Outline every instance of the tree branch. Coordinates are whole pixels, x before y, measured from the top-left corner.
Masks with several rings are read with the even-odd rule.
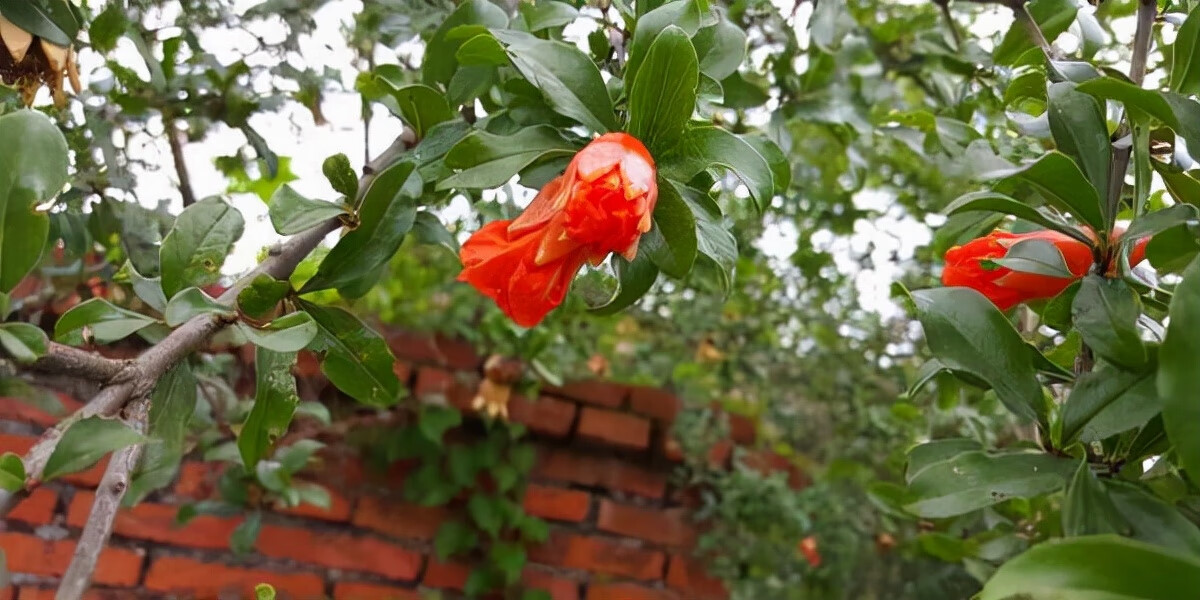
[[[23,368],[28,371],[48,374],[69,376],[96,382],[105,382],[113,378],[127,365],[128,361],[110,359],[87,351],[50,341],[46,354],[33,363]]]
[[[175,126],[177,121],[169,118],[165,123],[167,139],[172,153],[174,164],[179,181],[179,188],[183,202],[183,207],[187,208],[196,202],[195,194],[191,184],[190,177],[186,164],[183,149],[183,143],[180,137],[183,133]]]
[[[1137,15],[1137,22],[1130,66],[1130,78],[1139,88],[1144,81],[1151,42],[1153,24],[1157,14],[1157,0],[1140,0]],[[1105,206],[1107,219],[1111,222],[1117,214],[1132,151],[1132,145],[1122,144],[1114,148],[1110,166],[1109,193]],[[1116,132],[1116,138],[1120,140],[1130,134],[1129,118],[1125,118]]]

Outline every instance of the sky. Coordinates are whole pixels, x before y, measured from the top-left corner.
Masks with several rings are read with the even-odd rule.
[[[291,170],[300,178],[289,185],[305,196],[332,200],[338,197],[321,173],[321,164],[330,153],[345,152],[355,169],[362,167],[364,123],[360,117],[360,101],[352,86],[358,69],[343,37],[343,27],[348,27],[363,4],[354,0],[334,0],[314,14],[317,26],[313,34],[301,37],[301,55],[306,65],[319,71],[327,67],[341,71],[345,91],[327,92],[321,109],[329,123],[317,126],[308,110],[292,102],[278,113],[254,115],[250,123],[280,156],[291,156]],[[916,248],[930,242],[930,227],[909,217],[883,193],[866,189],[854,198],[857,208],[876,211],[878,218],[859,220],[852,236],[843,237],[820,231],[812,241],[833,256],[840,270],[853,274],[863,307],[886,318],[901,311],[889,298],[889,285],[901,273],[891,258],[910,259]],[[279,240],[267,218],[267,206],[254,194],[225,194],[227,181],[214,165],[214,157],[234,154],[246,143],[241,132],[222,127],[215,128],[206,138],[185,146],[186,161],[196,196],[223,195],[246,217],[246,231],[223,269],[233,276],[252,268],[261,249]],[[163,138],[135,137],[128,142],[150,163],[163,165],[158,171],[138,174],[136,194],[141,203],[151,207],[168,198],[174,211],[182,208],[170,151]],[[226,64],[238,59],[256,44],[246,31],[205,32],[200,42]],[[787,261],[799,238],[793,225],[786,223],[769,227],[764,236],[755,243],[774,260]],[[371,155],[381,152],[401,131],[401,121],[378,105],[370,122]],[[971,34],[984,38],[1006,29],[1012,21],[1009,12],[996,9],[984,12],[970,24]],[[83,78],[99,80],[108,77],[101,58],[86,48],[79,56]],[[131,41],[122,39],[118,47],[117,60],[148,78],[146,69]],[[802,3],[793,24],[802,45],[807,44],[812,3]],[[583,18],[568,28],[566,38],[582,43],[595,24]],[[268,43],[283,39],[283,23],[267,23],[255,30]],[[471,206],[460,197],[446,209],[443,216],[452,219],[468,214]],[[863,270],[857,258],[871,246],[874,268]],[[399,52],[419,59],[421,49],[419,42],[400,46]],[[1068,50],[1078,41],[1073,29],[1059,38],[1058,44]],[[518,205],[532,198],[534,191],[515,186]],[[378,63],[397,62],[396,55],[385,49],[376,57]],[[772,104],[749,117],[765,124]],[[239,11],[258,4],[260,0],[238,0]],[[773,0],[776,5],[790,12],[793,0]],[[162,123],[151,123],[151,132],[161,132]],[[758,54],[749,59],[760,63],[764,57]],[[157,15],[169,24],[171,15]],[[1080,11],[1093,10],[1085,1]],[[902,0],[911,3],[925,0]]]

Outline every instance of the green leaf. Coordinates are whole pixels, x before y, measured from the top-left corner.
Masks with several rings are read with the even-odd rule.
[[[422,139],[430,129],[438,124],[455,118],[455,113],[450,107],[445,97],[435,89],[425,85],[416,84],[395,88],[391,88],[390,93],[400,111],[400,117],[412,128],[418,139]]]
[[[368,327],[352,314],[342,309],[334,307],[325,307],[301,300],[299,306],[311,316],[318,326],[319,332],[310,347],[315,351],[323,354],[322,371],[336,387],[357,400],[371,406],[386,407],[396,404],[400,394],[400,383],[393,369],[394,358],[387,344],[380,335]]]
[[[1153,236],[1169,228],[1186,223],[1193,223],[1200,219],[1200,213],[1194,205],[1188,204],[1179,204],[1143,215],[1133,221],[1133,222],[1121,237],[1122,241],[1135,241],[1144,237]]]
[[[124,268],[129,277],[131,286],[138,297],[149,306],[160,313],[166,311],[167,299],[162,290],[160,277],[148,278],[142,275],[131,261],[126,261]]]
[[[659,270],[645,253],[640,252],[631,263],[618,255],[613,255],[611,262],[617,278],[618,286],[611,298],[603,304],[596,306],[588,307],[591,312],[598,315],[612,315],[631,305],[643,296],[650,288],[656,280]]]
[[[140,502],[147,494],[170,484],[176,478],[185,448],[185,437],[197,400],[197,382],[188,364],[184,361],[168,371],[158,382],[152,395],[148,421],[147,435],[153,442],[145,447],[138,465],[132,476],[128,491],[122,501],[126,507]]]
[[[99,343],[104,344],[121,339],[155,323],[154,319],[116,306],[103,299],[93,298],[76,305],[61,316],[55,326],[54,338],[62,342],[68,335],[76,333],[85,327],[90,328],[91,336]]]
[[[716,80],[721,81],[734,74],[740,66],[745,56],[747,38],[745,33],[737,26],[725,19],[721,19],[715,25],[698,30],[692,40],[696,53],[699,58],[699,68],[700,72]]]
[[[643,142],[653,154],[663,153],[675,147],[683,136],[685,127],[695,109],[696,93],[699,77],[696,53],[686,33],[678,27],[670,26],[663,30],[650,46],[644,63],[629,87],[629,111],[628,132]]]
[[[270,584],[262,583],[255,586],[255,600],[276,600],[276,591]]]
[[[166,324],[171,327],[178,327],[195,316],[207,314],[218,315],[229,319],[236,315],[236,311],[230,307],[215,300],[196,287],[189,287],[176,294],[167,304],[164,315]]]
[[[460,445],[454,445],[449,448],[446,458],[449,475],[455,484],[464,487],[470,486],[475,482],[479,467],[476,462],[475,457],[476,452],[483,451],[478,447],[471,447]]]
[[[422,81],[429,85],[440,84],[447,85],[458,68],[456,53],[464,40],[448,35],[451,30],[464,25],[480,25],[490,28],[501,28],[507,26],[508,18],[502,9],[487,0],[466,0],[440,25],[426,44],[422,68]]]
[[[513,64],[529,82],[540,91],[555,112],[572,119],[598,133],[619,130],[607,89],[596,65],[576,47],[562,42],[542,40],[524,32],[494,30],[494,35],[505,44]]]
[[[927,341],[934,355],[953,371],[966,373],[990,385],[1004,405],[1015,414],[1025,419],[1035,419],[1044,414],[1043,390],[1037,379],[1030,348],[1000,311],[980,293],[970,288],[952,287],[916,291],[912,293],[918,317],[924,328]]]
[[[1144,120],[1148,117],[1152,117],[1170,128],[1187,141],[1189,149],[1200,145],[1200,104],[1184,95],[1142,88],[1126,80],[1113,77],[1098,77],[1078,84],[1077,91],[1103,98],[1121,102],[1136,120]]]
[[[261,329],[244,322],[238,322],[238,328],[249,341],[259,347],[278,352],[297,352],[308,346],[315,338],[318,332],[318,328],[311,316],[303,312],[295,312],[279,317]]]
[[[276,452],[275,460],[279,462],[280,468],[283,472],[292,475],[306,467],[312,460],[313,455],[326,446],[321,441],[308,439],[302,439]]]
[[[958,516],[1014,498],[1030,498],[1055,492],[1063,487],[1075,466],[1073,461],[1042,453],[1020,452],[991,455],[976,451],[961,453],[947,460],[935,463],[919,471],[909,482],[909,490],[913,501],[904,507],[910,512],[925,518],[942,518]]]
[[[1054,216],[1048,215],[1032,207],[1006,195],[989,191],[967,193],[953,201],[943,212],[948,215],[979,211],[995,212],[1016,217],[1071,236],[1080,241],[1090,245],[1093,241],[1076,227]]]
[[[473,521],[479,528],[490,535],[493,539],[497,537],[503,524],[503,509],[502,500],[493,496],[478,493],[471,496],[467,505],[467,510]]]
[[[1018,167],[988,170],[978,175],[979,179],[1003,179],[1007,182],[1028,184],[1041,194],[1050,204],[1075,216],[1098,231],[1106,229],[1099,194],[1070,157],[1053,150],[1031,163]]]
[[[82,24],[78,15],[72,10],[67,0],[0,0],[0,11],[6,19],[22,29],[51,43],[64,47],[72,45]]]
[[[457,410],[450,407],[426,405],[422,407],[418,420],[420,431],[428,441],[441,445],[445,433],[449,430],[460,425],[462,421],[462,414]]]
[[[163,240],[160,250],[161,275],[164,294],[169,298],[188,286],[203,287],[218,282],[220,270],[233,245],[242,235],[245,221],[239,211],[220,199],[214,197],[201,200],[188,207],[178,216],[173,227]]]
[[[661,271],[669,276],[681,279],[690,272],[697,253],[697,224],[691,209],[685,202],[673,185],[665,180],[660,180],[658,184],[659,193],[653,216],[653,229],[641,238],[640,247]]]
[[[125,33],[128,23],[124,7],[119,3],[114,2],[107,5],[105,9],[90,22],[87,28],[89,41],[92,47],[103,54],[113,50],[121,36]]]
[[[459,252],[459,244],[455,237],[435,214],[425,211],[417,212],[411,232],[418,243],[442,246],[457,256]]]
[[[1097,355],[1119,366],[1136,369],[1146,364],[1147,352],[1137,329],[1137,320],[1142,311],[1136,294],[1124,280],[1107,278],[1092,274],[1083,278],[1080,289],[1072,305],[1072,316],[1075,327],[1079,330],[1084,342],[1092,348]]]
[[[1138,540],[1185,552],[1194,555],[1200,555],[1200,528],[1180,514],[1179,510],[1163,501],[1136,484],[1118,479],[1109,479],[1104,482],[1113,503],[1129,526],[1128,536]]]
[[[315,401],[299,402],[296,408],[296,414],[313,418],[323,425],[329,426],[332,422],[332,417],[328,408],[322,403]]]
[[[961,438],[936,440],[915,446],[909,450],[907,459],[906,478],[906,483],[911,483],[918,474],[925,469],[935,464],[949,460],[963,453],[980,451],[984,450],[977,440]]]
[[[334,190],[346,197],[352,199],[356,197],[358,192],[358,177],[351,166],[348,158],[345,154],[339,153],[330,156],[323,161],[322,172]]]
[[[461,189],[494,188],[505,184],[517,173],[537,161],[556,156],[571,156],[578,148],[562,137],[555,128],[547,125],[540,125],[519,130],[509,135],[498,135],[479,130],[461,139],[445,156],[445,166],[461,170],[438,183],[437,188],[441,190],[455,188]]]
[[[1200,240],[1193,229],[1188,226],[1175,226],[1167,229],[1152,237],[1146,248],[1146,257],[1159,273],[1175,273],[1182,272],[1200,251]]]
[[[270,313],[287,295],[291,290],[290,282],[277,280],[266,274],[260,274],[252,280],[250,284],[238,293],[238,306],[241,311],[253,318],[260,318]]]
[[[679,27],[689,36],[694,35],[699,30],[701,23],[701,12],[699,3],[692,0],[678,0],[665,3],[638,18],[629,47],[629,59],[625,69],[625,81],[636,81],[636,75],[647,57],[650,48],[662,31],[671,26]]]
[[[347,214],[347,209],[344,205],[306,198],[298,193],[288,185],[282,185],[271,197],[269,204],[269,217],[276,231],[282,235],[294,235],[308,230],[329,220]]]
[[[534,3],[535,2],[520,3],[519,11],[526,24],[528,31],[535,32],[545,29],[564,26],[573,22],[578,16],[578,10],[568,3],[554,0],[545,0]]]
[[[243,555],[248,554],[254,551],[261,530],[262,516],[261,512],[256,510],[248,514],[245,519],[235,528],[230,537],[230,548],[235,555]]]
[[[509,64],[508,56],[503,47],[495,37],[489,33],[482,33],[467,40],[457,51],[456,58],[462,66],[456,76],[457,78],[467,66],[478,67],[491,67],[504,66]]]
[[[1014,598],[1053,598],[1057,600],[1175,600],[1188,597],[1200,588],[1200,558],[1113,535],[1100,535],[1049,541],[1038,545],[1001,565],[978,596],[978,600],[1010,600]]]
[[[24,487],[26,476],[23,460],[20,456],[12,452],[5,452],[0,457],[0,488],[9,492],[16,492]]]
[[[764,105],[770,98],[769,94],[759,85],[750,82],[741,73],[734,73],[720,82],[724,95],[722,105],[728,108],[738,110],[744,110]]]
[[[1160,349],[1157,385],[1163,404],[1163,421],[1167,434],[1175,449],[1179,464],[1194,479],[1200,478],[1200,438],[1195,427],[1200,421],[1200,398],[1196,393],[1196,374],[1200,372],[1200,336],[1195,335],[1200,329],[1200,258],[1197,258],[1184,270],[1182,280],[1175,289],[1169,308],[1169,321],[1165,338]]]
[[[766,159],[746,141],[722,128],[705,126],[689,128],[678,143],[662,161],[659,172],[662,176],[680,181],[688,181],[703,170],[715,166],[727,167],[745,183],[760,212],[768,205],[776,188],[772,171]]]
[[[1109,165],[1111,158],[1111,144],[1105,115],[1100,102],[1090,95],[1077,91],[1073,83],[1061,82],[1052,84],[1048,88],[1048,113],[1050,127],[1059,150],[1073,157],[1102,200],[1108,198],[1109,178]]]
[[[295,378],[291,371],[297,357],[294,352],[282,353],[259,347],[255,353],[256,390],[253,406],[238,434],[237,445],[245,468],[253,470],[262,458],[269,455],[276,441],[286,433],[299,399],[296,390]]]
[[[1169,75],[1169,89],[1174,92],[1190,95],[1200,95],[1200,10],[1193,8],[1183,23],[1177,31],[1175,41],[1171,47],[1171,67]],[[1195,150],[1189,146],[1189,150]]]
[[[387,263],[397,251],[413,224],[417,210],[416,200],[421,197],[423,185],[411,162],[400,162],[386,169],[373,181],[364,198],[359,213],[360,225],[344,236],[322,261],[317,272],[299,291],[305,293],[332,288],[344,289],[361,283],[364,279],[378,276],[381,267]]]
[[[1092,472],[1086,460],[1082,460],[1068,486],[1062,509],[1062,524],[1064,536],[1071,537],[1108,533],[1123,533],[1131,530],[1110,498],[1105,487]]]
[[[77,472],[87,469],[110,452],[148,441],[143,435],[118,420],[90,417],[71,424],[63,435],[45,464],[41,481],[48,481],[63,475]]]
[[[19,110],[0,116],[0,223],[0,293],[8,293],[39,263],[49,234],[49,217],[35,208],[59,193],[67,180],[67,147],[65,139],[55,124],[45,116],[32,110]],[[14,0],[2,6],[25,6],[26,2]]]
[[[991,260],[995,263],[1014,271],[1069,279],[1074,277],[1065,261],[1061,252],[1054,244],[1042,239],[1025,239],[1018,242],[1009,248],[1004,257]]]
[[[439,528],[434,540],[435,554],[439,561],[445,561],[452,556],[469,551],[475,548],[478,542],[478,537],[474,530],[464,521],[452,520],[443,523]]]
[[[1051,43],[1074,22],[1078,9],[1073,0],[1032,0],[1026,7],[1047,41]],[[1029,32],[1019,20],[1012,24],[1005,36],[992,53],[992,57],[996,64],[1005,65],[1012,65],[1025,53],[1036,46]]]
[[[0,323],[0,345],[17,363],[32,363],[42,356],[47,352],[48,340],[44,331],[38,327],[27,323],[14,322],[12,323]]]
[[[514,585],[520,578],[521,572],[526,563],[527,558],[525,549],[521,544],[512,542],[498,542],[493,544],[489,552],[489,562],[502,573],[506,585]]]
[[[1092,372],[1081,375],[1072,389],[1063,408],[1062,427],[1062,440],[1067,443],[1073,441],[1077,435],[1085,442],[1099,441],[1126,430],[1142,426],[1161,410],[1162,403],[1156,392],[1154,370],[1128,371],[1116,368],[1101,368]]]

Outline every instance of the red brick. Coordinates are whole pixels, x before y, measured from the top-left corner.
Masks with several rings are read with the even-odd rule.
[[[60,578],[73,558],[75,540],[47,541],[30,534],[14,533],[0,533],[0,547],[5,550],[9,572]],[[144,553],[109,546],[101,552],[93,580],[96,585],[119,587],[129,587],[137,584]]]
[[[764,475],[768,475],[778,472],[786,474],[789,486],[796,490],[802,489],[808,485],[809,479],[798,466],[785,457],[769,450],[760,450],[762,451],[745,452],[740,455],[741,461],[744,466],[755,470]]]
[[[422,560],[421,555],[399,546],[368,537],[332,532],[322,532],[290,527],[263,525],[256,548],[264,556],[289,559],[339,569],[375,573],[396,581],[410,581],[415,579],[420,571]]]
[[[229,537],[242,519],[217,517],[208,515],[196,516],[181,527],[176,525],[177,507],[142,502],[132,508],[120,510],[114,522],[114,533],[118,536],[189,547],[222,550],[229,549]],[[89,492],[78,492],[68,508],[67,523],[70,527],[82,528],[87,521],[95,495]]]
[[[463,340],[438,335],[433,339],[440,363],[457,370],[478,370],[483,361],[471,343]]]
[[[721,581],[707,575],[702,565],[696,561],[688,559],[678,555],[672,555],[670,562],[667,578],[667,585],[686,593],[689,599],[721,599],[728,598],[728,592]]]
[[[547,391],[552,394],[610,408],[618,408],[622,406],[629,391],[628,387],[616,383],[597,380],[586,380],[567,383],[563,386],[547,388]]]
[[[744,445],[753,444],[757,437],[757,426],[754,420],[745,416],[732,413],[727,413],[730,429],[730,433],[732,438],[736,443]]]
[[[203,598],[214,598],[223,594],[236,593],[243,597],[252,597],[254,587],[262,582],[272,585],[281,597],[285,596],[299,600],[305,600],[324,597],[324,582],[318,575],[310,573],[282,573],[265,570],[233,567],[178,557],[163,557],[153,562],[146,576],[144,588],[155,592],[193,595]]]
[[[443,366],[458,370],[471,371],[478,370],[482,361],[470,342],[439,336],[432,337],[401,331],[392,331],[387,333],[387,340],[395,356],[420,363]]]
[[[682,401],[671,392],[660,388],[641,386],[633,386],[630,390],[630,407],[633,412],[655,419],[672,423],[682,407]]]
[[[278,512],[294,516],[338,522],[346,522],[351,518],[352,509],[349,498],[326,486],[320,486],[326,490],[330,498],[330,504],[328,508],[324,508],[311,504],[304,503],[294,507],[287,507],[280,504],[273,508]]]
[[[655,580],[663,578],[666,557],[662,552],[648,550],[629,544],[606,539],[558,532],[553,532],[546,544],[530,548],[529,557],[536,562],[641,580]]]
[[[15,587],[10,586],[0,590],[0,600],[15,600],[17,591]],[[26,590],[30,588],[23,588],[22,593]]]
[[[529,514],[542,518],[562,521],[577,522],[583,521],[587,517],[590,506],[590,495],[579,491],[540,485],[532,484],[527,487],[523,503],[524,510]]]
[[[192,500],[199,500],[208,499],[214,496],[217,490],[217,485],[224,467],[222,463],[185,462],[181,464],[178,480],[175,486],[175,493],[182,497]]]
[[[546,591],[550,596],[552,600],[579,600],[579,582],[564,577],[556,576],[550,573],[526,566],[522,574],[522,582],[526,588]]]
[[[546,479],[575,483],[580,485],[630,493],[658,500],[665,495],[667,484],[667,474],[658,472],[626,462],[614,457],[601,457],[582,454],[566,450],[543,448],[538,451],[539,460],[535,470],[535,476]]]
[[[655,509],[617,503],[607,499],[602,499],[597,519],[597,528],[602,531],[640,539],[662,545],[678,547],[690,547],[695,541],[697,531],[691,526],[683,509]]]
[[[333,600],[421,600],[421,596],[415,591],[397,587],[365,583],[340,582],[334,587]]]
[[[57,501],[57,495],[51,489],[40,487],[33,490],[29,496],[14,507],[6,518],[35,525],[49,524],[53,518]]]
[[[426,587],[446,589],[462,590],[473,568],[465,563],[455,562],[443,562],[435,558],[431,558],[427,567],[421,584]]]
[[[91,589],[83,593],[82,600],[135,600],[149,597],[148,593],[126,589]],[[18,600],[54,600],[57,590],[44,588],[21,587]],[[0,591],[0,600],[11,600],[13,596],[6,596]]]
[[[446,404],[464,410],[469,410],[476,393],[478,385],[478,377],[457,377],[450,372],[432,367],[422,367],[418,370],[415,388],[415,394],[418,400],[424,401],[428,397],[442,396]]]
[[[727,469],[734,445],[731,440],[719,440],[708,449],[707,456],[709,466],[716,469]],[[663,441],[663,453],[669,460],[680,462],[684,460],[682,449],[677,440],[666,436]]]
[[[648,448],[650,439],[650,422],[646,419],[625,413],[583,406],[577,434],[579,438],[633,450],[643,450]]]
[[[61,410],[53,407],[43,407],[51,409],[49,413],[41,407],[36,406],[25,399],[14,397],[0,397],[0,421],[15,421],[34,424],[43,427],[49,427],[56,424],[63,418],[80,407],[81,403],[64,394],[56,394],[57,398],[61,404]]]
[[[412,365],[404,361],[396,360],[393,364],[393,371],[394,373],[400,381],[402,385],[407,385],[407,383],[410,379],[414,369]]]
[[[451,515],[445,507],[427,507],[382,499],[368,496],[360,499],[352,520],[353,524],[378,531],[397,538],[432,540],[440,527]]]
[[[527,425],[529,430],[535,433],[556,437],[565,437],[569,435],[575,419],[577,408],[575,404],[544,395],[535,400],[530,400],[523,396],[514,393],[508,405],[510,421]]]
[[[109,462],[107,456],[98,463],[85,471],[62,476],[62,480],[75,485],[87,487],[97,487]],[[37,437],[6,434],[0,434],[0,454],[7,452],[13,452],[24,456],[37,440]],[[5,420],[4,415],[0,414],[0,420]]]
[[[651,588],[629,583],[601,584],[595,583],[589,586],[586,600],[680,600],[680,596],[675,592],[668,590]]]

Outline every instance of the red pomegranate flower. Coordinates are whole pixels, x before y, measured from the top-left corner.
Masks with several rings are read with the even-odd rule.
[[[515,220],[491,221],[470,237],[463,246],[460,257],[464,267],[458,278],[492,299],[517,324],[531,328],[562,302],[570,283],[585,261],[598,266],[610,253],[618,253],[631,261],[636,255],[640,236],[651,229],[651,217],[657,197],[655,162],[641,142],[626,133],[611,133],[598,137],[574,156],[563,174],[546,184],[525,211]]]
[[[802,539],[797,545],[797,549],[804,557],[809,564],[814,568],[819,567],[822,562],[822,558],[818,550],[818,545],[816,537],[811,535]]]
[[[1051,298],[1059,294],[1073,282],[1087,274],[1094,262],[1093,247],[1073,237],[1056,231],[1044,230],[1018,234],[997,230],[988,235],[949,249],[945,255],[945,268],[942,275],[943,285],[969,287],[978,291],[994,303],[1000,310],[1005,311],[1022,302]],[[1015,271],[990,262],[1006,255],[1011,247],[1019,242],[1033,239],[1044,240],[1054,245],[1061,253],[1073,277],[1067,278]],[[1144,259],[1145,247],[1150,238],[1142,238],[1135,243],[1128,259],[1133,267]],[[1112,233],[1112,239],[1116,240],[1125,231],[1119,228]],[[1115,275],[1116,263],[1109,268],[1108,277]],[[1088,236],[1095,239],[1092,230],[1084,230]]]

